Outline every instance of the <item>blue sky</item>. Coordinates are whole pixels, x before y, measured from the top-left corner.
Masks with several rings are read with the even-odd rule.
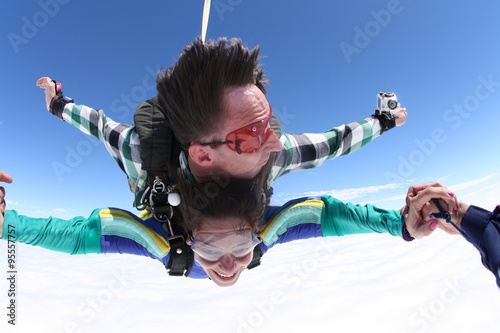
[[[207,38],[238,37],[251,46],[260,45],[263,65],[271,82],[267,96],[287,133],[319,132],[338,125],[363,119],[374,112],[378,91],[394,91],[409,113],[407,124],[387,133],[354,154],[326,162],[322,167],[284,176],[275,183],[275,204],[304,194],[329,193],[354,202],[375,202],[386,208],[401,207],[401,200],[382,201],[405,194],[408,184],[439,179],[448,185],[473,184],[464,195],[472,200],[475,192],[499,182],[500,159],[498,155],[500,104],[500,3],[494,0],[476,1],[387,0],[379,1],[311,1],[217,0],[212,2]],[[89,214],[93,208],[111,206],[131,209],[132,197],[124,175],[98,141],[84,135],[45,111],[43,91],[34,85],[39,76],[49,76],[62,82],[64,92],[78,103],[102,109],[115,120],[131,124],[135,105],[155,94],[154,74],[158,68],[172,65],[181,49],[200,34],[203,0],[169,1],[130,1],[26,0],[4,4],[1,17],[2,78],[0,96],[4,102],[0,112],[1,169],[14,176],[14,184],[7,186],[9,207],[28,215],[55,215],[65,217]]]

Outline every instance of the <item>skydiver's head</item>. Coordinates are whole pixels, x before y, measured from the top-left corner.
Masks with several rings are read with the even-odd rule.
[[[265,204],[265,198],[262,194],[262,186],[260,181],[250,180],[241,180],[228,178],[199,183],[193,183],[186,188],[186,182],[181,190],[182,202],[181,207],[186,227],[189,232],[187,243],[193,249],[195,261],[200,265],[211,279],[219,286],[231,286],[235,284],[243,270],[247,267],[252,260],[254,247],[260,243],[257,232]]]
[[[193,173],[196,179],[221,174],[233,177],[249,179],[255,177],[269,159],[271,152],[282,150],[282,144],[270,126],[272,111],[266,98],[264,84],[268,83],[260,66],[258,57],[259,47],[250,50],[238,39],[221,38],[216,41],[203,42],[199,39],[190,44],[182,51],[176,64],[158,75],[157,82],[158,97],[175,135],[187,152]]]
[[[194,259],[203,269],[207,274],[211,280],[219,286],[231,286],[235,284],[239,278],[240,274],[245,270],[252,260],[254,247],[260,243],[260,240],[251,226],[246,220],[234,217],[228,217],[221,219],[215,219],[207,217],[187,240],[194,253]]]

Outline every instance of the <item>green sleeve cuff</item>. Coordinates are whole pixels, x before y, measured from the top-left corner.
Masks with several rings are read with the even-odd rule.
[[[89,218],[80,217],[76,217],[69,220],[64,220],[56,218],[32,218],[20,215],[16,211],[10,210],[5,212],[2,239],[9,239],[18,243],[22,243],[45,248],[50,250],[72,254],[102,253],[101,248],[101,224],[99,214],[100,210],[94,210]]]
[[[398,236],[402,237],[402,227],[404,222],[399,210],[398,211],[381,209],[372,205],[361,206],[343,202],[330,196],[321,196],[324,203],[324,207],[322,211],[321,222],[322,231],[324,236],[341,236],[353,234],[372,233],[388,233],[394,236]]]

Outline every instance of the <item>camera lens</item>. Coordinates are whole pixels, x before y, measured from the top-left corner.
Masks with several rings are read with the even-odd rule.
[[[389,100],[387,106],[388,104],[388,107],[392,110],[397,108],[397,101],[395,100]]]

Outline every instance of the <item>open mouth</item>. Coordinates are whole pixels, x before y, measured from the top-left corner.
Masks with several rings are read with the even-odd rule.
[[[225,280],[229,280],[233,278],[235,274],[222,274],[215,271],[214,271],[221,279]]]

